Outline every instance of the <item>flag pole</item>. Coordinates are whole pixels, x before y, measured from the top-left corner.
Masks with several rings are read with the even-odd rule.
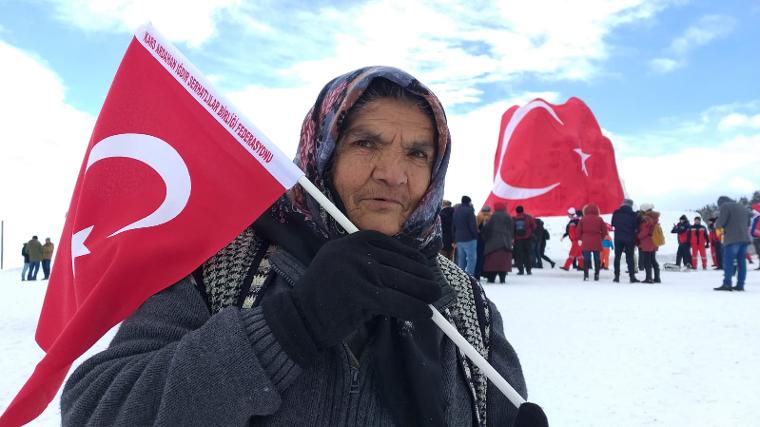
[[[526,401],[515,390],[495,369],[458,331],[454,326],[450,324],[433,305],[429,305],[433,315],[432,320],[455,344],[517,408]],[[347,232],[353,233],[359,230],[304,174],[297,181]]]

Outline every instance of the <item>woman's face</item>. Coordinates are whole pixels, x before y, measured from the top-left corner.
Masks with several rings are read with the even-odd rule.
[[[336,149],[333,170],[333,183],[343,202],[348,217],[358,228],[363,230],[372,229],[391,236],[399,233],[408,216],[414,211],[429,186],[435,152],[434,123],[419,107],[408,101],[389,98],[381,98],[366,105],[354,115],[348,128],[341,134]]]

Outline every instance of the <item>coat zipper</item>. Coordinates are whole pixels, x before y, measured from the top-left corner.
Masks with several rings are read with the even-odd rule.
[[[295,281],[288,275],[283,272],[281,268],[278,267],[275,263],[271,262],[271,258],[270,260],[270,265],[273,271],[274,271],[281,277],[289,284],[290,284],[292,288],[295,284]]]
[[[359,373],[360,375],[359,369],[353,366],[350,367],[351,377],[351,382],[349,390],[349,394],[358,394],[359,392]]]

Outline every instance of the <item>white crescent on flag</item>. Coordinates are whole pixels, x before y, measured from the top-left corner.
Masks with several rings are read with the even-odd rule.
[[[564,124],[549,105],[543,101],[539,100],[534,100],[516,110],[506,126],[501,146],[498,169],[494,179],[494,183],[492,191],[494,195],[500,198],[510,200],[520,200],[539,196],[548,192],[561,184],[559,182],[540,188],[530,188],[513,186],[504,181],[501,174],[504,163],[505,154],[512,135],[519,124],[526,115],[534,109],[541,108],[545,110],[558,122],[563,125]]]
[[[125,226],[108,236],[112,237],[120,233],[134,229],[151,227],[163,224],[175,218],[186,207],[191,191],[191,181],[189,172],[184,161],[178,152],[166,142],[151,135],[131,133],[115,135],[105,138],[94,145],[89,155],[86,167],[86,171],[95,163],[101,160],[118,157],[129,158],[143,162],[161,176],[166,188],[166,194],[162,203],[155,211],[143,218]],[[92,225],[73,234],[71,241],[72,265],[77,257],[91,253],[84,243],[95,226]]]

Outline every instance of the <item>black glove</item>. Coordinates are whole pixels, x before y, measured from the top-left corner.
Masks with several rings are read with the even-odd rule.
[[[548,427],[548,419],[540,406],[530,402],[525,402],[519,407],[517,416],[512,427]]]
[[[360,231],[351,235],[328,242],[318,252],[304,274],[291,291],[279,293],[265,299],[262,304],[264,315],[271,330],[285,352],[300,366],[307,366],[316,356],[320,350],[339,344],[365,322],[377,315],[385,315],[407,320],[422,320],[433,316],[428,305],[441,297],[441,290],[426,259],[420,252],[376,231]]]

